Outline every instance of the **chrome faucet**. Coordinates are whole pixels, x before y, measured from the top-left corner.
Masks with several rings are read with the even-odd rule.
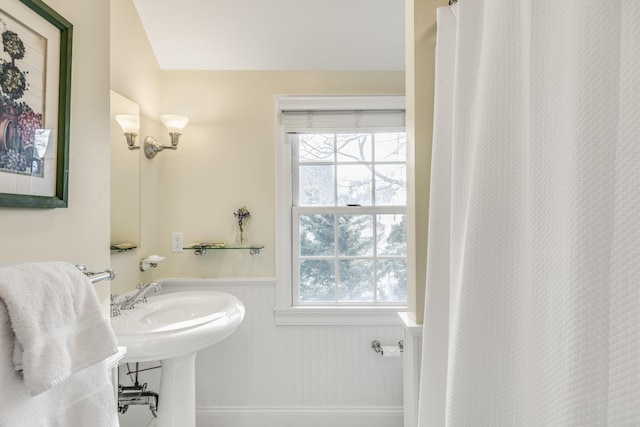
[[[155,293],[161,290],[161,287],[158,283],[152,282],[153,283],[141,284],[138,285],[138,292],[132,296],[127,298],[121,305],[120,308],[122,310],[128,310],[133,309],[135,304],[139,302],[146,302],[146,298],[145,296],[150,290],[154,290]]]

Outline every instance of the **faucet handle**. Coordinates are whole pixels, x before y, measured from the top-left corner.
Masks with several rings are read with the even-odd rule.
[[[130,295],[124,295],[124,301],[119,307],[119,309],[124,310],[129,310],[135,308],[135,303],[138,301],[134,301],[134,297]]]
[[[117,294],[111,294],[110,297],[111,302],[110,303],[110,309],[111,317],[118,317],[121,313],[120,309],[116,303],[116,301],[119,295]]]

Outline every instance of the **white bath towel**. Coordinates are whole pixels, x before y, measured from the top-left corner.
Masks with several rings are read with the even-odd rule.
[[[3,396],[0,400],[0,427],[35,426],[118,426],[114,394],[107,375],[105,359],[117,351],[117,342],[107,320],[103,318],[94,288],[87,278],[72,265],[67,263],[50,262],[25,264],[0,268],[0,386]]]
[[[31,396],[25,387],[22,377],[13,364],[13,342],[15,338],[11,326],[5,304],[0,299],[0,427],[74,427],[79,426],[106,427],[118,427],[118,422],[113,389],[106,372],[106,362],[102,361],[78,372],[37,396]]]

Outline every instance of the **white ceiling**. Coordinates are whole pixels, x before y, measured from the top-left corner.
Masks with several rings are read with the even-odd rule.
[[[404,70],[404,0],[133,0],[161,69],[196,70]]]

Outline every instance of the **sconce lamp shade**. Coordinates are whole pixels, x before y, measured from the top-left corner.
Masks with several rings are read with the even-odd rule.
[[[140,119],[138,115],[129,115],[124,114],[120,115],[116,115],[115,118],[121,127],[124,133],[130,133],[137,134],[139,130],[140,124]]]
[[[160,119],[167,129],[169,133],[174,133],[181,134],[184,128],[188,122],[189,118],[185,116],[175,115],[161,115]]]

